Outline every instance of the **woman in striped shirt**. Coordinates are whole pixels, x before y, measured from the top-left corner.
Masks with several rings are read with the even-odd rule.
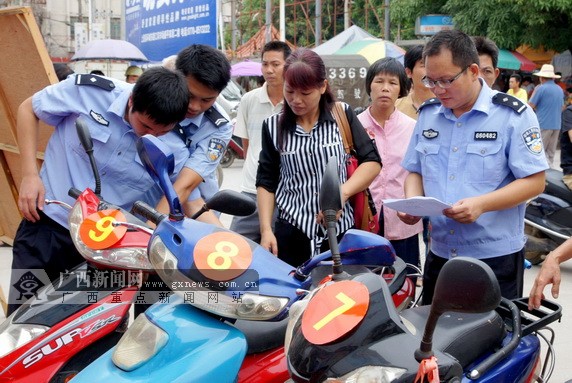
[[[326,70],[322,59],[312,50],[301,48],[290,54],[284,68],[284,96],[285,102],[283,111],[266,119],[263,124],[262,145],[256,182],[258,197],[261,237],[261,245],[288,263],[296,266],[307,260],[318,250],[326,248],[325,231],[316,219],[320,211],[318,199],[320,185],[327,161],[333,156],[337,156],[342,188],[343,213],[336,230],[338,237],[353,226],[353,212],[348,202],[349,197],[365,189],[381,170],[381,161],[374,142],[370,138],[349,106],[344,105],[350,125],[359,166],[350,180],[346,176],[346,156],[340,131],[331,112],[334,102],[334,97],[326,78]],[[271,223],[272,213],[276,204],[279,214],[273,233]]]

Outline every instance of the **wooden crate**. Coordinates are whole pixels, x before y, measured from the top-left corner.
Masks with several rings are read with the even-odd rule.
[[[42,37],[30,7],[10,7],[0,9],[0,170],[0,240],[12,244],[15,233],[21,218],[17,205],[18,193],[21,180],[20,158],[17,143],[16,123],[18,107],[26,99],[46,86],[58,81]],[[54,128],[40,123],[38,162],[40,167],[44,149]]]

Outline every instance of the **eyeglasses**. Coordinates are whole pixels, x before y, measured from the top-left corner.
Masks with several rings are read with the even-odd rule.
[[[434,80],[428,79],[425,75],[421,80],[424,86],[428,88],[434,88],[437,86],[443,89],[446,89],[451,87],[453,82],[459,78],[469,67],[470,66],[468,66],[463,69],[456,75],[452,78],[447,80]]]

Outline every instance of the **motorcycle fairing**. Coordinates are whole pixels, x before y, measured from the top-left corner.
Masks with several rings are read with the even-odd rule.
[[[92,382],[95,375],[100,382],[131,383],[136,381],[155,382],[201,382],[234,383],[247,349],[246,340],[241,332],[228,324],[214,319],[211,315],[188,304],[175,294],[169,298],[169,304],[154,303],[143,315],[147,315],[150,321],[171,335],[166,345],[155,355],[146,362],[134,370],[127,372],[120,369],[112,362],[112,354],[115,348],[109,351],[83,370],[73,379],[73,383]]]

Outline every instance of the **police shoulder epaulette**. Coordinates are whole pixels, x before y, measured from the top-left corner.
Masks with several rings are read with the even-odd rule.
[[[419,107],[417,112],[419,113],[423,108],[429,105],[440,105],[441,103],[438,98],[431,98],[429,99],[424,101]]]
[[[217,128],[229,122],[220,112],[213,107],[204,112],[205,117],[211,121]]]
[[[113,90],[115,88],[115,84],[110,80],[103,77],[91,74],[77,74],[76,77],[76,85],[86,85],[95,86],[102,89],[109,91]]]
[[[492,100],[493,104],[502,105],[510,108],[518,114],[521,114],[527,107],[527,105],[517,98],[511,95],[499,92],[493,96]]]

